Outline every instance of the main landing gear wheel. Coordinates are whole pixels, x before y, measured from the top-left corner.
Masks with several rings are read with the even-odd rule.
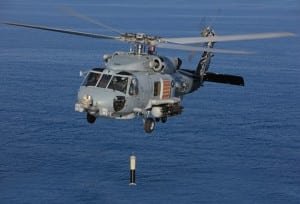
[[[146,133],[150,133],[154,130],[155,126],[155,122],[153,118],[146,118],[144,124],[144,128]]]
[[[87,114],[87,121],[92,124],[93,123],[96,121],[96,117],[88,113]]]

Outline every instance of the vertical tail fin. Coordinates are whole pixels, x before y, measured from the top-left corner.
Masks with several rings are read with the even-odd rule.
[[[199,77],[200,77],[200,85],[202,85],[204,81],[208,81],[218,83],[222,83],[234,85],[244,86],[244,82],[243,77],[239,76],[223,74],[219,74],[208,72],[209,67],[211,60],[212,57],[214,56],[212,52],[210,52],[204,51],[198,64],[195,74]],[[213,29],[209,27],[206,27],[201,33],[201,37],[206,37],[215,36],[215,33]],[[215,42],[209,42],[204,45],[208,48],[213,48]]]
[[[201,82],[203,82],[203,78],[209,67],[211,59],[214,56],[212,52],[210,52],[204,51],[199,62],[196,70],[196,74],[201,77]],[[206,28],[202,30],[201,35],[203,37],[208,37],[215,36],[215,34],[214,30],[210,27],[206,27]],[[213,48],[215,42],[209,42],[204,45],[208,48]]]

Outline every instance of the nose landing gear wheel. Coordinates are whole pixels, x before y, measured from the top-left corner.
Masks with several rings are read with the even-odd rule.
[[[161,120],[162,123],[166,123],[167,121],[167,117],[162,117]]]
[[[92,124],[93,123],[96,121],[96,117],[88,113],[87,114],[87,121]]]
[[[146,118],[144,125],[144,129],[146,133],[150,133],[154,130],[155,126],[155,122],[153,118]]]

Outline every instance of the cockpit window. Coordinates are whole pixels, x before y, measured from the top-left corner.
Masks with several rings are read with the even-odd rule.
[[[110,83],[108,87],[110,89],[116,90],[121,92],[126,93],[127,89],[128,79],[127,77],[119,76],[114,76]]]
[[[85,79],[82,84],[82,86],[96,86],[100,88],[106,88],[122,92],[126,94],[129,80],[130,77],[129,77],[125,75],[124,76],[120,75],[113,75],[96,72],[90,71],[92,72],[89,72],[85,78]],[[132,95],[136,95],[137,93],[136,87],[137,83],[136,79],[134,80],[130,79],[131,84],[130,87],[134,89],[130,91],[131,96]]]
[[[131,81],[129,89],[129,94],[132,95],[138,95],[138,80],[136,78],[132,78]]]
[[[100,78],[101,74],[100,73],[90,72],[89,72],[84,81],[82,85],[85,86],[96,86],[97,83]]]
[[[110,80],[112,76],[111,75],[103,74],[103,75],[98,85],[98,87],[102,88],[106,88],[108,83],[109,83]]]

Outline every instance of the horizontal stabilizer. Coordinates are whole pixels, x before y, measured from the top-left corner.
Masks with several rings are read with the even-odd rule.
[[[242,78],[244,77],[231,75],[219,74],[208,72],[206,74],[205,72],[204,79],[202,80],[206,81],[220,83],[222,83],[234,85],[244,86],[244,79]]]

